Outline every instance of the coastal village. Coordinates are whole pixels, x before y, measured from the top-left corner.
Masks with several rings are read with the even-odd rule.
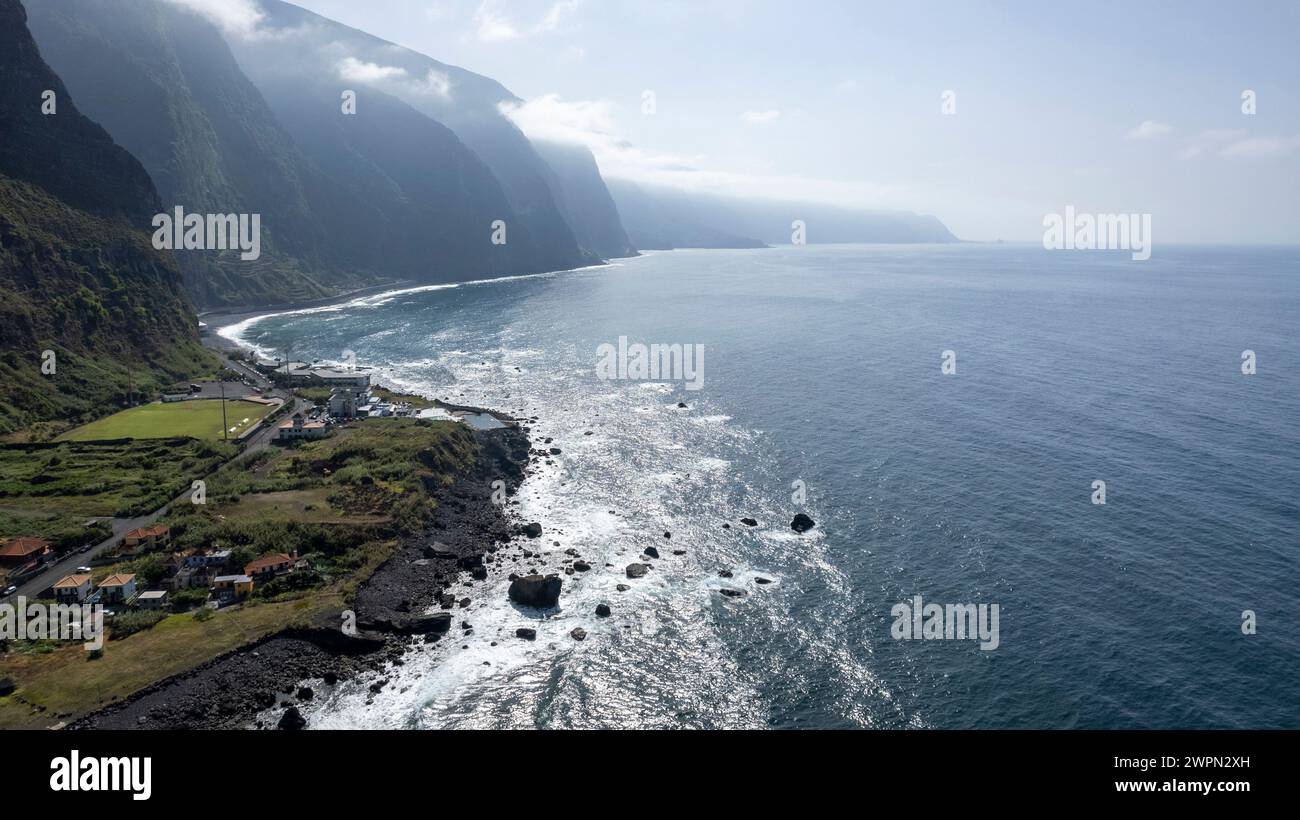
[[[463,469],[474,452],[473,435],[461,409],[379,388],[369,368],[255,358],[250,354],[223,350],[216,378],[129,400],[126,407],[40,442],[9,441],[0,454],[0,600],[102,605],[109,641],[93,662],[126,670],[115,684],[121,697],[175,663],[176,672],[254,639],[337,612],[345,597],[394,551],[402,535],[417,530],[432,508],[427,493]],[[0,725],[22,725],[45,714],[75,713],[91,705],[77,678],[57,671],[86,653],[52,642],[0,642]],[[39,681],[56,679],[55,696],[39,695]]]
[[[273,553],[236,566],[231,563],[231,550],[212,545],[177,551],[171,550],[169,526],[158,524],[131,529],[95,559],[39,589],[31,590],[37,598],[51,598],[60,602],[112,604],[121,608],[168,609],[171,595],[182,590],[207,589],[210,594],[204,604],[215,609],[242,600],[264,581],[310,567],[306,560],[282,553]],[[251,361],[263,389],[254,394],[245,389],[260,386],[250,372],[238,382],[192,384],[188,393],[162,393],[153,406],[163,408],[185,402],[235,403],[212,395],[218,392],[238,396],[235,402],[259,401],[270,409],[263,418],[242,428],[238,423],[223,434],[237,433],[237,441],[252,441],[260,432],[272,445],[287,447],[299,442],[325,439],[341,424],[369,418],[404,418],[425,415],[451,419],[452,414],[432,411],[433,403],[414,397],[402,397],[372,386],[370,369],[346,368],[261,358]],[[7,597],[18,591],[18,586],[65,557],[53,542],[39,536],[15,533],[0,540],[0,591]],[[137,589],[137,576],[131,573],[112,573],[93,582],[94,566],[119,564],[149,553],[164,555],[158,589]],[[193,595],[181,599],[192,603]]]

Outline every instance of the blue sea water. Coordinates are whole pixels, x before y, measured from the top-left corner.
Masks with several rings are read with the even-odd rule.
[[[519,516],[545,526],[548,557],[557,567],[575,547],[595,569],[566,580],[561,610],[544,619],[508,605],[500,575],[472,588],[466,640],[420,648],[373,700],[363,681],[342,685],[309,708],[313,726],[1147,728],[1300,727],[1300,249],[1164,247],[1144,263],[1123,252],[1052,252],[1030,246],[949,246],[822,246],[654,253],[601,268],[406,292],[265,318],[225,331],[267,351],[291,348],[296,358],[341,359],[349,349],[396,387],[539,418],[532,428],[564,451],[523,485]],[[597,348],[624,335],[632,342],[705,345],[703,390],[687,391],[680,382],[607,381],[596,378]],[[1000,646],[983,652],[974,641],[895,641],[891,607],[916,595],[931,603],[998,603]],[[622,569],[651,544],[664,555],[647,578],[627,582]],[[801,509],[818,521],[814,531],[797,536],[788,522]],[[536,643],[512,638],[522,624],[539,629]],[[956,352],[957,373],[940,372],[944,350]],[[1240,372],[1247,348],[1257,355],[1257,374]],[[1106,504],[1092,504],[1094,480],[1106,482]],[[1242,634],[1243,611],[1255,612],[1257,633]],[[796,480],[808,488],[803,506],[792,499]],[[614,607],[611,619],[592,614],[600,601]],[[591,634],[580,644],[567,636],[578,625]],[[733,600],[717,593],[724,586],[749,593]]]

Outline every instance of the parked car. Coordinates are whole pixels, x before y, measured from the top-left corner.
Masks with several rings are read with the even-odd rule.
[[[3,590],[3,593],[0,593],[0,597],[7,597],[11,595],[17,591],[17,586],[13,586],[11,585]]]

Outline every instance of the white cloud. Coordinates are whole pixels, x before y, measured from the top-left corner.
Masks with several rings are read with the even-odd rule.
[[[767,110],[749,110],[744,112],[741,116],[746,123],[751,125],[760,124],[766,124],[774,121],[781,116],[781,110],[769,109]]]
[[[445,98],[451,98],[451,79],[449,75],[430,68],[425,77],[422,85],[418,86],[415,90]]]
[[[166,0],[174,5],[186,8],[206,18],[227,32],[246,38],[256,36],[265,16],[257,0]]]
[[[1127,132],[1126,138],[1130,140],[1143,140],[1156,138],[1167,134],[1172,130],[1170,126],[1164,123],[1152,120],[1145,120],[1136,127]]]
[[[608,141],[616,141],[613,136],[612,103],[606,100],[586,101],[563,101],[558,94],[548,94],[521,104],[503,103],[500,110],[531,137],[553,141],[584,144],[594,148]]]
[[[378,83],[384,81],[408,76],[405,69],[392,66],[383,66],[375,63],[362,61],[350,56],[340,61],[336,66],[336,70],[341,78],[348,81],[362,83]]]
[[[336,63],[336,71],[344,81],[386,87],[397,92],[406,92],[424,95],[433,95],[447,98],[451,96],[451,78],[446,74],[431,68],[423,78],[412,77],[404,68],[363,61],[349,55]]]
[[[535,29],[538,33],[556,30],[564,18],[574,13],[580,5],[581,0],[557,0],[548,10]]]
[[[500,10],[497,0],[482,0],[474,15],[475,33],[480,42],[491,43],[507,42],[525,37],[553,32],[559,29],[564,19],[572,15],[580,5],[581,0],[558,0],[552,4],[537,23],[531,26],[521,26]]]
[[[476,35],[480,41],[487,43],[503,42],[515,39],[520,36],[518,29],[510,20],[498,11],[492,0],[485,0],[480,5],[475,14]]]
[[[1281,156],[1300,149],[1300,136],[1293,137],[1251,137],[1238,140],[1231,143],[1224,147],[1220,153],[1226,157],[1249,158],[1263,158]]]
[[[606,100],[584,101],[565,101],[554,93],[520,104],[502,104],[500,108],[529,138],[582,145],[591,150],[603,175],[645,184],[667,186],[690,191],[744,197],[817,202],[853,207],[896,207],[901,188],[865,182],[820,179],[789,175],[754,175],[704,168],[706,157],[650,151],[637,147],[618,135],[614,122],[614,105]]]

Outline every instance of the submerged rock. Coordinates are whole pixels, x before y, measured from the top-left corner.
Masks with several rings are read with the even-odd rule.
[[[536,639],[536,630],[531,628],[522,627],[515,630],[516,637],[531,641]]]
[[[562,589],[562,579],[557,575],[546,575],[533,574],[516,578],[511,582],[508,592],[510,599],[519,604],[539,608],[548,608],[556,606]]]
[[[736,598],[745,596],[747,594],[743,590],[728,588],[721,588],[718,592],[727,597]]]
[[[644,548],[643,554],[655,559],[661,558],[658,551],[654,546]]]
[[[746,517],[740,519],[740,522],[745,525],[751,527],[757,526],[758,522],[754,518]]]
[[[576,627],[570,632],[570,636],[575,640],[580,641],[586,640],[587,632],[580,627]]]
[[[641,578],[646,574],[649,568],[648,565],[637,563],[630,563],[625,569],[626,576],[631,579]]]
[[[803,513],[797,513],[794,517],[791,523],[791,529],[799,533],[805,532],[815,526],[815,521],[807,515]]]
[[[542,527],[540,523],[536,522],[531,522],[524,526],[523,531],[528,538],[537,538],[541,536],[542,532]]]
[[[297,707],[290,706],[282,716],[277,725],[280,730],[300,730],[306,727],[307,721],[302,716]]]
[[[607,617],[611,615],[611,609],[607,604],[601,603],[596,606],[595,610],[595,614],[600,617]]]

